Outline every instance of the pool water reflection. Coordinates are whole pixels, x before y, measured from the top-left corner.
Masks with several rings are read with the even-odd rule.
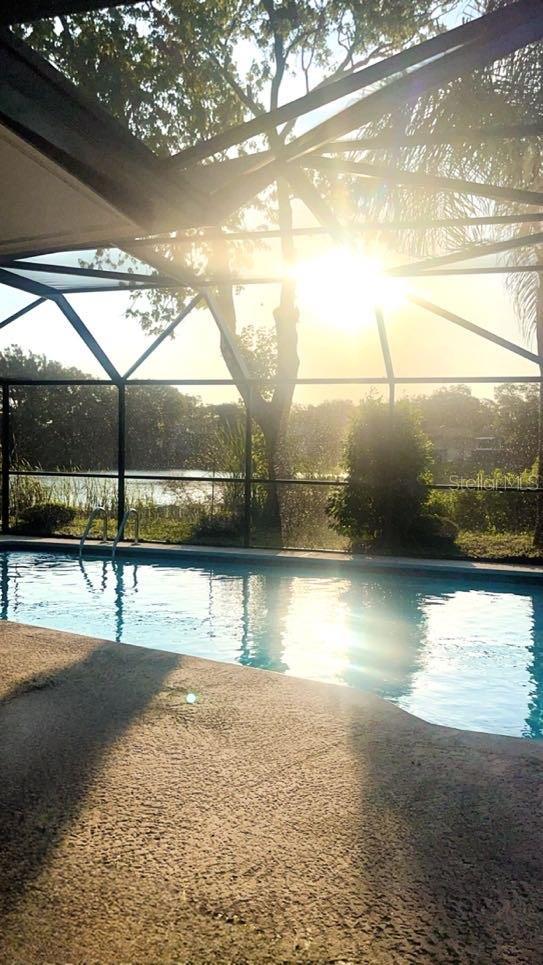
[[[348,574],[232,562],[168,565],[148,562],[83,560],[68,556],[12,552],[0,554],[1,616],[5,619],[242,664],[372,691],[429,721],[483,731],[536,738],[543,736],[543,587],[491,581],[475,584],[447,576]]]

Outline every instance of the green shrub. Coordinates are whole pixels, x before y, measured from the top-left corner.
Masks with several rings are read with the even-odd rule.
[[[242,519],[227,513],[218,513],[212,514],[207,512],[203,512],[194,527],[192,531],[191,537],[195,539],[213,537],[224,537],[239,538],[243,525]]]
[[[458,535],[459,529],[455,522],[450,519],[426,511],[414,521],[409,530],[409,541],[414,546],[429,547],[433,546],[437,548],[441,546],[446,547],[455,541]]]
[[[433,491],[428,504],[430,512],[446,515],[463,531],[495,534],[500,533],[522,533],[533,530],[535,524],[536,498],[530,491],[513,491],[503,492],[488,490],[469,490],[460,488],[447,491]]]
[[[17,532],[35,535],[49,535],[72,522],[75,516],[75,510],[68,506],[58,503],[50,502],[27,507],[22,511],[16,528]]]
[[[329,500],[328,511],[336,531],[349,537],[353,546],[370,546],[374,548],[409,548],[453,541],[457,531],[453,524],[427,512],[428,488],[432,460],[431,444],[408,407],[400,404],[392,411],[384,403],[371,399],[361,404],[349,435],[346,452],[347,484]]]

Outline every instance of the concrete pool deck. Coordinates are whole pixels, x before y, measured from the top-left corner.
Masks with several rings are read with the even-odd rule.
[[[527,741],[462,732],[427,724],[378,698],[341,687],[6,622],[0,626],[0,961],[8,963],[318,962],[355,963],[540,963],[543,959],[543,747]],[[187,693],[197,694],[197,703],[187,703]]]

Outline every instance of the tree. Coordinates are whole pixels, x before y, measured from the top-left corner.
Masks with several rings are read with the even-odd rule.
[[[434,437],[443,427],[454,429],[462,429],[474,436],[481,435],[493,420],[494,414],[494,406],[490,400],[482,400],[473,395],[469,386],[460,384],[442,387],[428,395],[417,396],[412,399],[412,403],[420,413],[422,425],[430,437]]]
[[[488,454],[485,462],[481,464],[481,453],[477,447],[477,438],[484,436],[498,436],[494,426],[495,418],[495,404],[489,399],[481,399],[473,395],[468,385],[456,385],[444,386],[428,395],[421,395],[411,398],[410,404],[418,414],[423,429],[428,435],[434,445],[434,482],[446,483],[451,481],[453,474],[470,475],[483,468],[488,468]]]
[[[284,435],[283,445],[287,449],[286,458],[289,464],[295,467],[296,472],[308,478],[336,477],[341,469],[344,445],[356,408],[351,400],[335,399],[318,404],[306,405],[294,404],[291,411],[288,429]]]
[[[12,442],[12,463],[16,466],[28,465],[33,468],[56,469],[111,469],[116,459],[116,413],[113,387],[68,385],[23,386],[15,384],[10,387],[10,422]],[[34,379],[79,379],[83,381],[90,377],[76,367],[67,367],[42,355],[24,351],[16,346],[8,346],[0,355],[0,373],[5,376]]]
[[[431,444],[407,406],[398,405],[394,411],[381,402],[370,400],[361,404],[350,433],[346,451],[347,484],[333,496],[330,503],[330,515],[337,531],[350,537],[354,544],[361,543],[377,547],[403,547],[416,544],[423,527],[424,509],[428,494],[427,489],[431,464]]]
[[[81,379],[82,385],[36,386],[12,385],[10,389],[10,422],[12,433],[12,461],[15,466],[28,465],[46,470],[113,470],[117,459],[117,394],[114,386],[84,385],[88,375],[81,371],[11,345],[0,356],[0,374],[14,378],[54,378]],[[128,470],[211,469],[210,442],[216,432],[216,425],[227,420],[215,407],[206,406],[197,398],[180,393],[173,386],[130,386],[127,391],[127,466]]]
[[[282,103],[286,82],[301,84],[307,89],[385,55],[441,28],[430,0],[394,0],[384,6],[376,0],[326,0],[241,2],[237,0],[188,0],[151,0],[145,7],[61,18],[60,22],[45,21],[22,30],[23,36],[73,79],[97,95],[110,111],[157,151],[175,151],[240,120],[245,114],[255,116]],[[270,395],[253,389],[250,399],[228,345],[222,340],[223,356],[264,437],[268,476],[273,480],[286,470],[280,464],[280,440],[292,401],[294,380],[298,374],[296,285],[292,277],[282,285],[279,303],[274,311],[276,375],[280,381]],[[281,178],[259,203],[282,231],[282,259],[288,268],[295,258],[291,196],[288,184]],[[145,309],[135,308],[145,327],[162,328],[179,306],[178,297],[156,293]],[[228,267],[229,256],[221,244],[201,248],[199,255],[213,269]],[[231,288],[217,292],[224,315],[235,334],[236,318]],[[292,124],[269,135],[266,146],[277,150],[292,133]],[[273,486],[270,491],[272,512],[279,523],[277,492]],[[441,12],[454,4],[445,0]]]
[[[396,111],[372,128],[372,132],[419,135],[443,134],[445,143],[416,144],[389,151],[366,152],[365,159],[404,169],[540,191],[543,183],[540,142],[527,138],[521,140],[504,138],[448,143],[447,138],[455,128],[475,128],[540,122],[541,80],[543,73],[543,44],[534,43],[483,69],[479,69],[435,92],[420,98],[415,107]],[[464,194],[382,186],[375,193],[361,192],[354,181],[350,189],[362,212],[373,217],[435,219],[483,215],[520,213],[534,210],[528,206],[481,199]],[[399,232],[388,242],[412,255],[421,256],[468,245],[499,240],[516,234],[528,236],[541,229],[539,224],[524,224],[515,228],[454,226],[446,229],[436,228],[422,232]],[[513,295],[521,332],[528,342],[534,343],[538,354],[543,356],[543,291],[538,273],[509,275],[508,285]],[[503,255],[509,265],[533,263],[535,267],[543,267],[542,249],[520,247]],[[543,382],[539,389],[538,486],[543,489]],[[543,547],[543,493],[537,497],[537,518],[533,544]],[[478,0],[473,11],[478,15],[508,4],[507,0]]]
[[[532,469],[537,459],[539,439],[538,425],[539,393],[538,386],[531,384],[503,384],[495,390],[496,405],[495,416],[496,433],[501,441],[506,463],[503,468],[507,471],[521,472]]]

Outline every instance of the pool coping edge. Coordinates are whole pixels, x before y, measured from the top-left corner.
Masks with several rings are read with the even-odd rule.
[[[543,581],[543,566],[490,563],[475,561],[409,557],[357,555],[324,551],[230,547],[149,543],[119,543],[115,556],[123,559],[146,558],[150,561],[188,562],[199,559],[211,561],[254,562],[271,565],[294,565],[302,563],[324,569],[338,569],[357,572],[374,572],[429,573],[453,576],[483,578],[494,577],[511,580]],[[45,537],[22,537],[7,535],[0,537],[0,550],[53,552],[79,555],[79,540]],[[111,558],[112,543],[102,543],[96,540],[87,540],[83,552],[84,557]]]

